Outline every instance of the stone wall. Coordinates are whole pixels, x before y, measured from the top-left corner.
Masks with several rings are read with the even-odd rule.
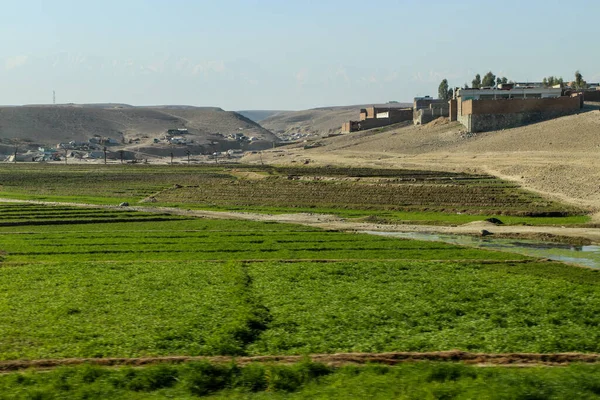
[[[559,117],[577,112],[582,106],[582,96],[576,95],[571,97],[565,96],[557,98],[535,99],[510,99],[488,100],[470,100],[459,102],[457,120],[466,127],[468,132],[481,132],[512,128]]]
[[[363,130],[376,128],[411,120],[413,119],[413,112],[411,108],[400,109],[390,108],[374,108],[373,107],[365,109],[365,116],[363,120],[363,111],[361,109],[361,117],[360,121],[351,121],[347,122],[342,125],[341,133],[349,133]],[[389,118],[376,118],[366,117],[369,115],[376,115],[377,112],[389,112]]]
[[[600,90],[587,90],[583,92],[584,100],[584,101],[589,102],[600,102]]]
[[[464,116],[458,120],[467,128],[467,132],[482,132],[498,130],[512,128],[556,118],[576,112],[578,110],[565,111],[524,112],[520,113],[494,114],[472,114]]]
[[[462,115],[471,114],[501,114],[534,112],[557,112],[572,111],[580,108],[581,97],[577,96],[569,97],[563,96],[555,98],[508,99],[486,100],[467,100],[462,103]]]
[[[413,110],[427,109],[431,107],[431,105],[447,105],[447,101],[446,100],[438,99],[426,98],[428,99],[419,98],[415,98],[413,104]]]
[[[422,125],[426,124],[440,117],[449,117],[449,104],[444,101],[444,103],[429,104],[429,108],[415,110],[413,116],[413,122],[416,126],[420,124]]]

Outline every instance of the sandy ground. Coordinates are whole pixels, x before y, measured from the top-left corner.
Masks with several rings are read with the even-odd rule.
[[[153,213],[163,213],[213,219],[240,219],[247,220],[299,224],[329,230],[335,230],[355,232],[369,231],[438,233],[472,235],[479,235],[484,229],[493,234],[505,237],[559,237],[585,239],[595,244],[600,244],[600,228],[550,226],[523,226],[519,225],[511,226],[497,225],[484,221],[473,222],[457,226],[442,226],[407,224],[378,224],[352,221],[332,215],[307,213],[279,214],[268,214],[244,212],[227,212],[195,210],[167,207],[149,207],[133,205],[126,207],[107,205],[97,205],[78,203],[67,203],[6,199],[0,198],[0,202],[45,204],[46,205],[66,205],[93,208],[118,208]]]

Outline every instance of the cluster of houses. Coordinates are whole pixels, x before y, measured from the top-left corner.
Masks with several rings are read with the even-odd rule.
[[[226,138],[229,140],[240,142],[253,142],[259,139],[255,137],[249,137],[242,133],[236,132],[238,133],[233,133],[228,135]]]
[[[413,107],[407,108],[397,104],[388,104],[361,109],[359,121],[350,121],[342,125],[342,133],[346,133],[375,128],[412,120],[415,125],[425,124],[441,117],[449,118],[450,121],[457,121],[464,125],[467,132],[482,132],[510,128],[578,112],[583,107],[584,101],[600,101],[600,84],[590,84],[586,90],[576,90],[559,85],[552,87],[548,87],[542,83],[526,83],[499,84],[493,87],[455,89],[451,100],[435,99],[429,96],[414,98]]]
[[[185,137],[189,133],[188,129],[184,128],[179,128],[177,129],[171,129],[167,130],[166,134],[161,138],[156,138],[152,141],[155,143],[161,143],[161,141],[165,142],[172,145],[190,145],[194,143],[194,141]]]

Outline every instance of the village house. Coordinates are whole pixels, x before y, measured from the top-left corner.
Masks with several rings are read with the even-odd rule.
[[[348,133],[363,130],[376,128],[411,120],[413,117],[412,108],[407,108],[399,104],[390,103],[380,106],[372,106],[360,110],[360,117],[359,121],[349,121],[343,124],[341,129],[342,133]]]

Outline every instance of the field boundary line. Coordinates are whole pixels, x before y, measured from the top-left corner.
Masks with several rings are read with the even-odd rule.
[[[205,361],[213,363],[235,363],[241,365],[258,362],[263,363],[294,364],[309,359],[314,362],[318,362],[333,366],[352,365],[359,365],[373,363],[392,365],[409,362],[462,362],[468,364],[510,366],[563,366],[573,363],[600,363],[600,354],[594,353],[474,353],[457,350],[450,351],[428,352],[353,353],[322,354],[304,355],[288,355],[248,356],[239,357],[227,356],[173,356],[129,358],[76,358],[0,361],[0,371],[4,373],[34,368],[39,369],[48,369],[86,364],[101,366],[140,366],[164,363],[178,364],[197,361]]]
[[[351,259],[346,259],[210,259],[188,260],[176,260],[180,263],[198,263],[202,262],[211,263],[226,263],[233,262],[260,263],[269,263],[269,262],[286,264],[303,263],[323,263],[362,262],[397,262],[442,263],[481,264],[485,265],[504,264],[524,264],[546,262],[555,262],[555,261],[543,259],[523,260],[519,259],[515,260],[475,259],[458,259],[454,260],[436,259],[431,260],[415,259]],[[4,261],[0,265],[6,267],[28,265],[32,266],[39,265],[49,265],[64,264],[65,261],[55,261],[17,260],[15,261]],[[110,264],[114,263],[133,262],[137,260],[104,260],[100,261],[86,260],[77,262],[82,263],[93,263],[98,264],[106,263]],[[167,263],[172,263],[173,260],[144,260],[143,263],[150,263],[154,264]],[[6,256],[11,254],[2,254],[0,251],[0,256]]]
[[[154,207],[134,205],[123,207],[117,205],[76,203],[18,199],[0,198],[0,203],[39,204],[53,206],[64,206],[103,209],[114,209],[167,214],[199,218],[239,220],[246,220],[284,223],[308,226],[328,230],[335,230],[349,232],[380,231],[399,232],[433,232],[468,235],[480,235],[481,227],[464,224],[459,226],[406,224],[382,224],[351,221],[340,217],[326,214],[289,213],[285,214],[266,214],[251,212],[229,211],[216,211],[167,207]],[[527,233],[532,234],[547,234],[588,239],[595,243],[600,243],[600,229],[594,228],[582,228],[574,227],[505,225],[493,227],[493,233],[506,235]]]

